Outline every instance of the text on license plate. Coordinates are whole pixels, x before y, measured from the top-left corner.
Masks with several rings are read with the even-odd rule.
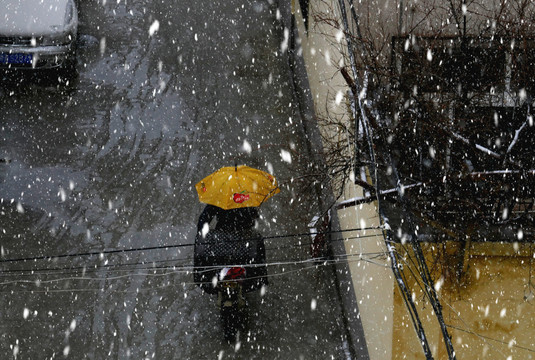
[[[27,54],[15,53],[11,54],[7,53],[0,53],[0,64],[31,64],[32,62],[32,58],[33,58],[32,54]]]

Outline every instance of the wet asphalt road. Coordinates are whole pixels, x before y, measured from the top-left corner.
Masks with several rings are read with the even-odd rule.
[[[308,259],[307,237],[286,235],[307,233],[306,225],[318,210],[316,194],[307,186],[310,157],[305,146],[284,53],[284,39],[275,4],[265,1],[222,0],[198,3],[176,1],[80,2],[81,33],[93,36],[97,42],[78,51],[78,78],[63,88],[26,80],[0,89],[0,240],[1,248],[0,309],[0,353],[16,359],[212,359],[221,358],[268,359],[313,359],[344,358],[342,323],[326,268],[301,261]],[[246,332],[237,344],[222,343],[215,300],[192,284],[192,243],[197,217],[203,208],[196,198],[194,184],[216,168],[237,163],[271,171],[283,185],[281,193],[262,206],[260,231],[265,235],[271,285],[263,296],[254,293],[250,298],[250,317]],[[116,249],[135,249],[127,252],[112,252]]]

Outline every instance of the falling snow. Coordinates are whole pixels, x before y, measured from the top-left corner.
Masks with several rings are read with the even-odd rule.
[[[190,2],[97,1],[89,3],[77,1],[79,24],[76,74],[38,75],[29,79],[12,76],[0,90],[2,121],[0,125],[0,230],[2,277],[0,282],[3,326],[0,352],[18,359],[94,358],[99,359],[247,358],[252,359],[341,358],[347,351],[348,343],[329,268],[311,261],[307,221],[320,211],[319,193],[310,191],[317,150],[309,146],[289,69],[288,52],[292,44],[289,3],[280,9],[274,1],[212,1],[201,5]],[[280,183],[280,194],[261,207],[258,229],[266,238],[270,284],[248,295],[248,327],[234,344],[223,342],[215,296],[203,293],[193,282],[192,259],[196,222],[202,208],[194,187],[199,180],[221,166],[247,164],[274,174]]]

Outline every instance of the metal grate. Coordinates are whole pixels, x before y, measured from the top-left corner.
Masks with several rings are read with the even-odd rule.
[[[36,40],[34,37],[30,37],[10,36],[4,36],[0,37],[0,45],[7,46],[32,46],[32,39],[34,39],[34,44]]]

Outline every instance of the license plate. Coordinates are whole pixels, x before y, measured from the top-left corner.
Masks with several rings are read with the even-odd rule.
[[[0,53],[0,64],[31,64],[33,58],[32,54],[12,53],[13,54],[5,53]]]

